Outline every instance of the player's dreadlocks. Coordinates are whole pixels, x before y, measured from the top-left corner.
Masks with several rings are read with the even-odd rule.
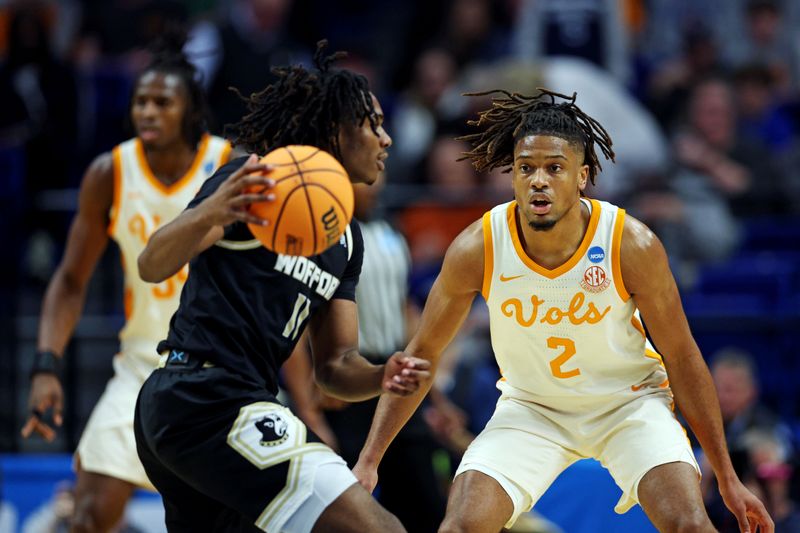
[[[478,120],[467,121],[470,126],[486,127],[482,132],[468,135],[458,138],[472,143],[472,148],[462,159],[470,159],[475,169],[481,172],[500,167],[512,167],[514,148],[518,140],[529,135],[549,135],[562,138],[581,147],[584,152],[584,161],[589,167],[589,179],[594,185],[596,175],[602,168],[594,147],[599,146],[605,158],[614,161],[615,154],[612,149],[612,141],[605,129],[595,120],[575,105],[576,92],[571,97],[540,88],[538,95],[530,96],[498,90],[467,94],[467,96],[485,96],[499,93],[504,96],[492,98],[492,108],[480,112]],[[556,103],[556,97],[566,101]]]
[[[377,135],[374,109],[367,80],[364,76],[342,69],[332,69],[330,65],[347,54],[342,51],[325,56],[326,40],[318,41],[314,59],[315,70],[310,70],[298,65],[272,68],[272,72],[278,79],[263,90],[246,98],[236,91],[247,104],[248,113],[237,123],[226,127],[226,135],[230,134],[233,144],[242,147],[249,152],[261,153],[290,144],[303,144],[317,146],[341,159],[338,141],[338,134],[343,124],[360,125],[366,118]]]
[[[208,110],[204,91],[199,81],[196,69],[183,52],[183,47],[187,39],[185,30],[175,27],[171,27],[149,46],[151,61],[137,79],[136,84],[146,73],[153,72],[175,75],[180,78],[186,91],[187,101],[187,107],[183,118],[182,133],[188,144],[192,147],[196,146],[207,129]]]

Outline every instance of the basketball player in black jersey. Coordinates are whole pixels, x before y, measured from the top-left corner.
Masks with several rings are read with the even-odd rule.
[[[150,479],[163,496],[169,531],[267,531],[271,533],[404,531],[399,521],[376,503],[357,482],[343,460],[322,443],[293,413],[276,401],[278,371],[309,324],[316,380],[329,395],[356,402],[385,392],[402,395],[413,393],[429,375],[427,363],[415,358],[392,356],[385,365],[372,365],[358,354],[355,288],[361,268],[363,241],[355,220],[339,244],[311,258],[280,256],[259,245],[245,223],[268,224],[245,211],[246,204],[274,199],[268,189],[260,194],[243,192],[252,185],[271,187],[268,168],[253,155],[222,166],[204,185],[183,214],[154,234],[138,260],[141,278],[154,283],[169,276],[190,260],[190,271],[178,310],[171,320],[168,338],[159,345],[163,367],[155,371],[143,386],[137,404],[135,427],[138,452]],[[363,76],[330,67],[339,54],[324,57],[322,44],[315,55],[316,70],[297,66],[274,69],[278,81],[247,99],[249,113],[233,128],[235,145],[257,154],[290,144],[315,145],[331,153],[344,165],[352,182],[374,182],[392,141],[382,127],[382,111]]]

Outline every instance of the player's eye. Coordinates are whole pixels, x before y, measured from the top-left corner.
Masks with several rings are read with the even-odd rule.
[[[551,172],[555,173],[560,172],[562,168],[561,165],[555,164],[553,165],[551,165],[550,168]]]
[[[524,173],[528,173],[530,171],[531,167],[528,165],[524,163],[523,163],[518,166],[519,170]]]

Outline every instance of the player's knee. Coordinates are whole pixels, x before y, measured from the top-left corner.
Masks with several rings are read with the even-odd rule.
[[[101,496],[90,494],[76,498],[71,527],[72,533],[104,533],[112,530],[122,518],[122,512],[114,505]]]

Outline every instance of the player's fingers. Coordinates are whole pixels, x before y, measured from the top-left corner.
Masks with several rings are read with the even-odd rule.
[[[406,357],[403,363],[406,368],[427,369],[431,367],[430,361],[424,359],[413,357]]]
[[[255,203],[275,201],[275,195],[271,193],[270,194],[258,193],[245,193],[235,197],[234,199],[230,201],[230,205],[235,206],[243,206]]]
[[[415,380],[420,381],[427,380],[431,375],[430,371],[424,370],[412,370],[406,368],[401,371],[401,377]]]
[[[750,521],[752,532],[757,530],[752,526],[755,524],[760,532],[765,533],[774,533],[775,528],[774,523],[762,503],[759,502],[759,506],[753,511],[748,512],[748,517]]]
[[[746,507],[742,503],[742,505],[736,507],[734,511],[735,516],[738,522],[739,528],[741,533],[753,533],[750,528]]]
[[[257,225],[262,226],[267,226],[269,223],[269,221],[256,216],[246,211],[242,210],[233,210],[232,212],[234,217],[238,220],[245,223]]]
[[[40,421],[36,425],[36,430],[43,438],[49,442],[52,442],[55,438],[56,435],[55,430],[48,425]]]
[[[57,426],[61,426],[63,421],[62,417],[63,405],[63,397],[61,393],[57,393],[53,399],[52,403],[53,415],[53,421]]]
[[[395,394],[408,395],[416,391],[419,387],[419,383],[409,382],[404,382],[400,380],[396,379],[398,377],[396,375],[392,380],[388,381],[387,390]]]
[[[38,420],[36,416],[31,416],[27,421],[21,430],[21,434],[23,438],[28,438],[34,430],[37,420]]]
[[[274,170],[274,166],[262,164],[257,162],[252,163],[248,162],[239,169],[229,178],[229,182],[237,186],[241,186],[252,179],[249,178],[259,178],[262,180],[268,180],[265,176]]]
[[[265,189],[270,189],[274,187],[276,183],[274,179],[268,177],[260,174],[251,174],[243,176],[237,183],[238,188],[253,187],[261,187]]]

